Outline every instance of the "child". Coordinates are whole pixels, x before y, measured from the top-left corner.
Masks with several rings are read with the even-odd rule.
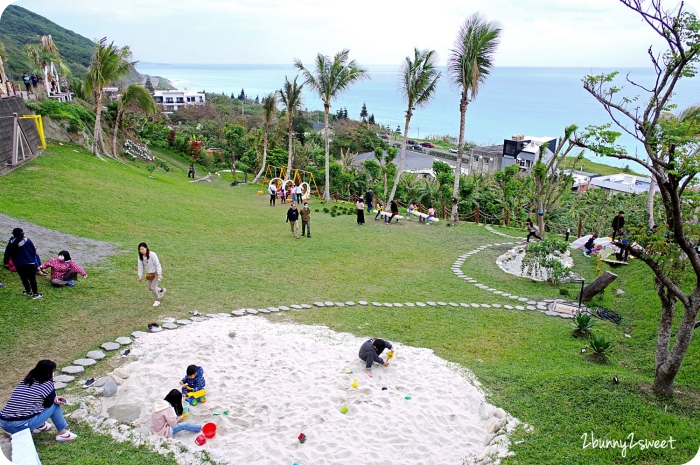
[[[197,433],[201,432],[202,425],[195,424],[182,421],[183,412],[182,397],[176,389],[172,389],[164,399],[156,401],[154,405],[154,411],[151,418],[151,429],[152,434],[164,437],[170,437],[183,430]]]
[[[538,237],[539,227],[533,224],[530,218],[529,217],[526,221],[526,229],[528,232],[527,238],[526,239],[526,243],[529,244],[530,238],[530,237],[534,236],[536,238],[540,240],[542,240],[542,239],[539,235]]]
[[[594,246],[595,248],[594,242],[596,238],[597,240],[597,234],[593,234],[589,239],[584,245],[584,256],[589,257],[593,252]]]
[[[284,204],[285,203],[286,191],[284,188],[281,188],[280,191],[280,199],[282,204]]]
[[[425,220],[427,225],[433,224],[431,222],[431,219],[435,219],[436,209],[431,206],[428,210],[426,219]]]
[[[55,287],[73,286],[78,275],[79,274],[86,278],[88,277],[84,270],[73,261],[71,259],[69,252],[64,250],[60,252],[57,257],[42,264],[39,268],[42,270],[50,266],[51,270],[50,283]]]
[[[198,391],[204,389],[206,384],[203,375],[203,368],[195,365],[188,365],[186,372],[186,377],[183,378],[179,384],[183,386],[182,391],[182,395],[186,398],[189,391],[193,393]]]
[[[378,200],[377,203],[377,213],[375,217],[375,222],[383,211],[383,202],[380,200]]]
[[[411,203],[408,208],[407,213],[407,219],[410,219],[414,212],[416,208],[416,206],[415,202],[411,202]]]
[[[372,377],[371,367],[374,362],[381,364],[386,367],[390,363],[379,357],[385,348],[392,350],[392,344],[388,341],[381,339],[370,339],[363,343],[359,352],[359,358],[366,362],[366,367],[365,371],[368,376]]]

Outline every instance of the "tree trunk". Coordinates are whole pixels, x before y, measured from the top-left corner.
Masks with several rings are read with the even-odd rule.
[[[47,96],[50,96],[51,94],[50,89],[50,85],[48,75],[47,66],[45,66],[43,67],[44,79],[44,86],[46,90],[47,94]]]
[[[594,296],[604,291],[605,288],[615,280],[618,276],[615,274],[608,271],[605,271],[602,275],[598,277],[592,282],[583,289],[584,290],[577,295],[577,299],[581,298],[582,301],[587,302],[591,300]]]
[[[651,230],[655,224],[654,217],[654,194],[656,187],[656,178],[652,173],[651,177],[650,186],[648,192],[647,201],[646,205],[648,217],[648,226]]]
[[[268,134],[268,125],[269,124],[265,123],[264,133],[263,146],[263,155],[262,166],[260,171],[253,181],[254,184],[258,182],[259,179],[263,174],[266,167],[267,140]]]
[[[117,157],[117,147],[118,131],[119,127],[122,117],[122,111],[118,110],[117,116],[115,121],[115,125],[113,133],[113,142],[112,146],[113,150],[113,156]]]
[[[411,111],[412,104],[409,103],[406,119],[403,141],[401,145],[401,152],[397,169],[397,173],[394,182],[388,201],[389,204],[394,198],[400,179],[403,169],[405,160],[406,142],[407,135],[412,114]]]
[[[288,160],[287,169],[285,177],[285,181],[289,179],[291,174],[293,157],[293,131],[292,122],[293,114],[290,108],[289,113],[289,122],[288,135],[289,139],[288,148]]]
[[[95,123],[95,127],[93,137],[93,146],[92,148],[93,154],[104,161],[100,153],[100,143],[102,140],[101,115],[102,105],[102,94],[98,91],[94,91],[95,106],[96,118]],[[104,145],[102,142],[102,149],[104,149]]]
[[[324,106],[324,127],[325,149],[325,185],[324,200],[329,203],[331,199],[330,193],[329,172],[329,135],[328,118],[329,114],[330,104],[326,103]]]
[[[459,219],[458,214],[459,190],[459,186],[461,174],[461,165],[462,165],[465,128],[465,117],[468,104],[466,90],[462,90],[462,97],[460,103],[460,129],[458,143],[458,151],[455,169],[455,177],[453,189],[453,193],[451,217],[451,222],[456,223]]]

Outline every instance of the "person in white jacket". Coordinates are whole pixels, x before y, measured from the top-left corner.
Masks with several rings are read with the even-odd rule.
[[[151,432],[155,435],[166,437],[171,437],[181,431],[185,431],[199,433],[202,429],[202,425],[190,423],[182,421],[184,412],[182,402],[183,397],[179,390],[173,389],[168,394],[165,399],[156,401],[154,405],[154,411],[151,418]]]
[[[156,253],[150,251],[146,243],[142,242],[138,247],[139,254],[138,267],[138,280],[140,284],[145,270],[149,290],[154,294],[155,298],[154,307],[160,305],[160,300],[165,293],[167,289],[158,287],[159,282],[163,279],[161,265]]]

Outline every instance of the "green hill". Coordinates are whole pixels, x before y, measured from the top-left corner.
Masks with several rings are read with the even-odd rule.
[[[85,73],[94,49],[94,44],[91,40],[64,28],[41,16],[19,6],[9,5],[3,12],[0,18],[0,41],[5,45],[6,55],[5,71],[10,79],[18,79],[23,72],[31,70],[33,66],[31,61],[24,53],[25,45],[39,42],[38,36],[50,34],[60,53],[65,63],[71,70],[74,75],[81,76]]]

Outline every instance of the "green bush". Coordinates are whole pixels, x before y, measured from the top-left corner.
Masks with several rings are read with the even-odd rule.
[[[574,336],[584,336],[589,334],[591,330],[595,323],[591,315],[581,313],[581,314],[576,315],[573,322],[571,322],[571,325],[574,329]]]
[[[329,213],[329,209],[324,207],[323,209],[324,213]]]
[[[318,209],[313,210],[316,212],[317,212],[321,211]]]
[[[331,217],[335,217],[336,215],[336,213],[335,212],[331,212]]]
[[[591,341],[590,347],[593,352],[591,356],[594,361],[601,362],[608,362],[607,355],[611,352],[612,348],[612,342],[606,340],[604,336],[600,335],[595,335]]]
[[[78,132],[85,126],[90,127],[95,125],[95,118],[94,114],[76,103],[68,102],[60,102],[50,99],[45,100],[31,101],[25,101],[28,108],[37,114],[51,117],[54,121],[66,120],[68,123],[67,131],[71,132]]]
[[[167,172],[171,171],[170,170],[170,165],[164,161],[159,159],[159,160],[156,161],[156,165],[160,168]]]
[[[560,288],[559,290],[559,294],[565,296],[571,295],[569,289],[565,288]]]

